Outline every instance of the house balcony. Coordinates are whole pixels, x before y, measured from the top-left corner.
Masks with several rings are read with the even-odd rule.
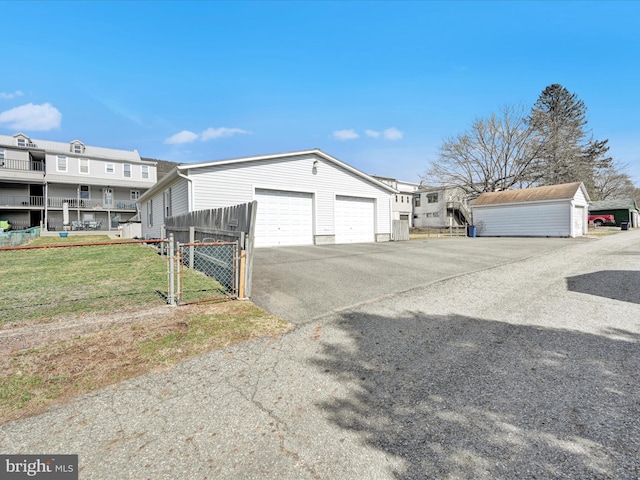
[[[0,179],[6,179],[11,180],[15,179],[36,181],[40,182],[44,179],[45,171],[45,162],[38,160],[26,160],[6,159],[0,159]]]
[[[0,195],[0,207],[18,207],[31,208],[36,207],[40,208],[44,206],[44,197],[40,196],[20,195]]]
[[[115,200],[110,204],[105,204],[99,200],[87,199],[81,199],[65,197],[49,197],[47,200],[47,205],[49,209],[62,209],[64,203],[67,203],[69,208],[73,209],[96,210],[125,211],[136,211],[136,202],[129,200]]]

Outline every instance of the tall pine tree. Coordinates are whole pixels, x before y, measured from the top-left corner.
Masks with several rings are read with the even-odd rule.
[[[582,181],[590,193],[594,193],[595,178],[597,169],[609,167],[612,159],[606,156],[608,149],[607,140],[597,141],[587,137],[586,126],[586,107],[583,101],[560,84],[552,84],[544,89],[533,107],[528,121],[535,133],[535,136],[542,147],[535,163],[535,175],[542,185],[550,185]]]

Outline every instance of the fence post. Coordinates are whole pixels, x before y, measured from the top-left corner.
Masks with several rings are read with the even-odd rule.
[[[190,246],[189,251],[189,268],[193,269],[194,267],[194,262],[195,248]],[[195,243],[195,227],[190,225],[189,230],[189,243]]]
[[[175,306],[175,266],[173,234],[169,234],[169,254],[168,258],[169,264],[169,268],[168,303],[171,305]]]

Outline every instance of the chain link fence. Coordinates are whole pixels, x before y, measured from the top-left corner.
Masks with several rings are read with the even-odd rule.
[[[34,239],[40,237],[40,227],[33,227],[25,230],[9,231],[0,231],[0,247],[8,247],[17,246],[25,244]]]
[[[238,254],[239,250],[237,242],[199,242],[195,243],[178,244],[177,255],[179,266],[177,270],[176,298],[177,304],[185,304],[231,298],[237,298],[240,285],[240,258]]]
[[[157,248],[148,248],[143,242],[126,243],[72,244],[81,240],[69,237],[66,244],[39,245],[0,250],[0,285],[0,325],[33,321],[49,321],[81,315],[90,315],[166,304],[168,296],[167,259],[158,255]]]

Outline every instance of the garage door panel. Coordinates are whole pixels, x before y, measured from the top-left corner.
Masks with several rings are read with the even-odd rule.
[[[335,233],[336,243],[362,243],[375,241],[375,215],[374,200],[366,198],[342,196],[337,196],[335,206]]]
[[[256,247],[294,245],[306,245],[313,244],[313,223],[312,194],[306,193],[257,189],[255,197],[258,202],[258,207],[256,223],[255,243]]]

